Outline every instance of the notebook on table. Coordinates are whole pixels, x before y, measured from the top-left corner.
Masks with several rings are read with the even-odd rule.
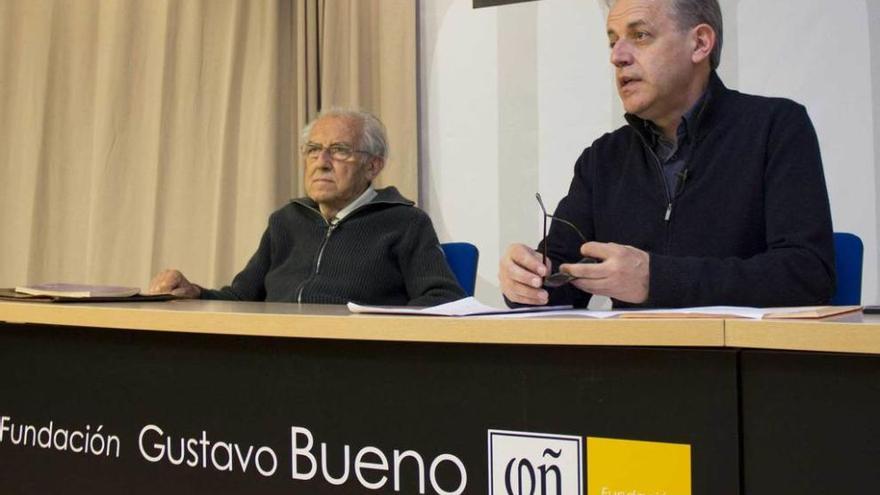
[[[124,302],[163,301],[175,299],[173,295],[167,294],[145,295],[140,293],[140,289],[135,287],[57,283],[48,283],[35,285],[21,286],[13,288],[0,288],[0,299],[7,300],[38,302]]]

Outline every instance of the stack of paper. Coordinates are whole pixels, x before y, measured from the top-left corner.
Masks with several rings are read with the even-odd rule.
[[[612,318],[639,318],[643,319],[674,318],[705,318],[728,319],[734,318],[755,319],[789,319],[802,318],[815,319],[852,312],[860,310],[862,306],[821,306],[778,308],[765,308],[722,306],[666,309],[597,311],[572,309],[568,306],[508,308],[497,308],[483,304],[471,296],[456,301],[432,307],[420,308],[393,306],[368,306],[348,302],[348,309],[354,313],[390,314],[432,316],[487,316],[499,318],[522,318],[556,316],[561,317]]]
[[[35,296],[43,296],[77,298],[108,297],[129,297],[139,293],[140,289],[136,287],[127,287],[96,285],[73,284],[65,283],[47,283],[43,284],[16,287],[14,292]]]

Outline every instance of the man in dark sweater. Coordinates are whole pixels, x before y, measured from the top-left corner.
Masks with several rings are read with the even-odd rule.
[[[368,113],[344,110],[332,110],[322,114],[303,130],[301,148],[305,164],[304,179],[307,197],[297,199],[273,213],[256,252],[230,285],[217,290],[209,290],[191,283],[178,270],[166,270],[153,277],[149,291],[191,298],[341,304],[351,301],[368,304],[430,306],[455,300],[465,296],[445,260],[430,219],[393,187],[375,190],[370,183],[384,168],[387,152],[385,130],[380,121]]]
[[[509,303],[585,305],[593,293],[613,298],[615,306],[669,307],[713,305],[780,306],[827,304],[835,286],[831,216],[816,134],[804,108],[789,100],[746,95],[726,88],[714,72],[720,61],[722,33],[721,12],[716,0],[611,0],[607,28],[617,85],[629,125],[598,138],[578,159],[569,191],[554,213],[556,219],[538,252],[520,244],[509,247],[501,262],[499,279]],[[560,275],[548,282],[544,278],[557,270],[570,275],[571,281],[556,288]],[[542,262],[545,246],[548,259]]]

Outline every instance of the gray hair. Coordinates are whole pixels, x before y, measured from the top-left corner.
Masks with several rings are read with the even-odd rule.
[[[715,31],[716,37],[715,45],[710,55],[710,66],[714,71],[720,65],[723,40],[723,25],[721,8],[717,0],[669,0],[671,8],[671,15],[678,24],[679,29],[689,29],[701,24],[707,24]],[[613,6],[616,0],[604,0],[605,5],[609,8]]]
[[[327,117],[333,117],[350,119],[360,123],[361,135],[356,145],[359,149],[368,153],[373,156],[386,160],[388,155],[388,141],[385,126],[375,115],[365,111],[340,108],[333,107],[322,111],[302,129],[300,137],[302,143],[306,143],[314,125],[318,120]]]

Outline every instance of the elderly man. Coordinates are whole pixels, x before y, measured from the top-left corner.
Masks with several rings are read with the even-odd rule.
[[[721,12],[717,0],[612,0],[606,26],[618,90],[629,124],[596,140],[578,159],[570,189],[555,211],[550,233],[539,248],[549,258],[523,245],[512,245],[502,258],[499,276],[503,293],[511,303],[535,305],[569,303],[582,307],[594,293],[611,297],[617,306],[671,307],[711,305],[782,306],[824,304],[831,299],[835,282],[830,211],[816,134],[804,108],[789,100],[747,95],[725,88],[715,71],[720,61],[722,34]]]
[[[341,304],[351,301],[369,304],[426,306],[448,302],[465,296],[445,260],[430,219],[394,188],[374,189],[370,182],[384,169],[387,153],[384,125],[369,113],[344,110],[332,110],[323,113],[303,129],[301,150],[305,164],[304,179],[307,197],[296,199],[272,214],[257,251],[231,284],[218,290],[208,290],[191,283],[178,270],[166,270],[153,277],[149,291],[191,298]]]

